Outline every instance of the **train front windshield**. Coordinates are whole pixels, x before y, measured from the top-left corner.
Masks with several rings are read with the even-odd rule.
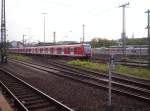
[[[85,52],[87,53],[91,53],[91,46],[89,44],[85,44],[87,45],[84,45]]]

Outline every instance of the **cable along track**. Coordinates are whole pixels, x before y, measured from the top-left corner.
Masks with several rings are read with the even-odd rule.
[[[65,105],[64,105],[58,101],[49,96],[35,88],[24,81],[16,77],[7,71],[3,69],[0,69],[0,81],[1,85],[5,91],[6,92],[12,97],[15,104],[15,106],[17,106],[18,111],[74,111],[68,107]]]

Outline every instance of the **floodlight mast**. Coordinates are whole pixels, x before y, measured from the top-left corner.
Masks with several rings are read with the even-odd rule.
[[[128,7],[129,3],[129,2],[125,4],[123,4],[120,6],[119,7],[119,8],[122,7],[122,31],[121,36],[123,49],[123,54],[124,56],[126,51],[124,50],[126,50],[125,43],[126,36],[125,23],[125,9],[127,5]]]
[[[1,5],[1,63],[6,63],[7,61],[7,53],[6,40],[6,26],[5,13],[5,0],[2,0]]]
[[[45,15],[49,13],[40,13],[43,14],[44,18],[44,22],[43,20],[44,24],[43,22],[44,26],[43,29],[44,27],[44,46],[45,44]]]

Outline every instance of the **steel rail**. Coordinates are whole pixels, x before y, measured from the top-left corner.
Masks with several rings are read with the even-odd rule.
[[[51,110],[49,109],[53,109],[53,111],[59,111],[57,110],[64,111],[73,111],[72,109],[63,104],[51,97],[37,89],[24,81],[20,79],[4,69],[0,69],[1,72],[3,72],[3,74],[0,74],[0,80],[4,82],[1,82],[3,86],[11,95],[17,102],[17,106],[19,106],[20,110],[23,111],[31,111],[37,109],[43,109],[42,111],[44,111],[44,109]],[[39,102],[41,101],[46,101],[44,102]],[[8,80],[9,80],[9,82],[5,81]],[[37,105],[40,104],[39,106]]]
[[[108,78],[108,74],[105,74],[108,72],[103,73],[96,71],[85,68],[81,68],[79,67],[73,66],[58,62],[52,62],[52,61],[48,63],[56,66],[59,67],[60,67],[64,69],[65,69],[79,73],[81,73],[81,70],[84,75],[84,73],[89,74],[91,75],[92,72],[92,75],[98,77],[103,78],[109,79]],[[150,80],[146,79],[136,78],[135,77],[133,78],[137,80],[130,80],[127,78],[120,77],[121,75],[122,77],[122,75],[115,72],[114,71],[112,77],[113,81],[118,82],[119,82],[123,83],[137,86],[143,88],[143,87],[149,90],[150,90],[150,85],[146,84],[143,83],[138,81],[138,80],[149,81],[150,84]],[[132,78],[131,76],[130,78]]]

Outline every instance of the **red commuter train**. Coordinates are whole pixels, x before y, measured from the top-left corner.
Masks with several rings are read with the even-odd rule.
[[[81,58],[91,58],[92,55],[91,46],[90,44],[73,44],[71,45],[61,45],[45,46],[31,47],[15,48],[9,48],[9,52],[11,53],[26,54],[30,54],[43,55],[47,55],[62,56],[78,57]]]

